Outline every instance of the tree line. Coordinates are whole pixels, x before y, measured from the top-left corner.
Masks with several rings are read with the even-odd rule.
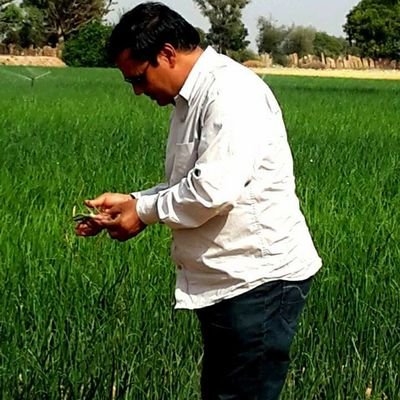
[[[0,36],[1,42],[7,44],[12,43],[25,48],[32,45],[38,47],[45,45],[49,45],[54,46],[62,43],[81,29],[87,24],[93,21],[100,21],[109,13],[113,0],[23,0],[20,4],[16,1],[0,0]]]
[[[64,57],[70,65],[107,66],[104,48],[112,27],[103,20],[113,7],[113,0],[30,0],[16,1],[0,0],[0,42],[5,45],[12,44],[25,48],[32,46],[36,47],[60,45],[64,48]],[[324,53],[328,57],[350,54],[366,57],[400,59],[400,0],[362,0],[347,13],[346,22],[343,27],[346,37],[337,37],[318,31],[313,27],[279,25],[271,19],[260,16],[258,20],[258,32],[256,41],[258,53],[270,53],[276,61],[284,60],[287,54],[296,53],[300,55]],[[198,28],[203,46],[211,45],[221,52],[227,54],[240,61],[258,56],[249,49],[248,31],[242,20],[242,12],[252,0],[192,0],[211,24],[208,33]]]

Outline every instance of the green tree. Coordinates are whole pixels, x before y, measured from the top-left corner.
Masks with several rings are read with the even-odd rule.
[[[224,54],[230,51],[239,51],[245,49],[249,43],[246,39],[248,32],[242,21],[242,11],[251,0],[193,0],[199,7],[202,14],[209,19],[211,27],[207,35],[207,41],[212,45],[220,52]]]
[[[35,7],[23,7],[23,21],[22,26],[19,32],[19,36],[20,42],[21,47],[26,48],[32,45],[36,47],[40,47],[47,44],[47,36],[46,31],[44,25],[44,16],[43,12]]]
[[[334,58],[347,53],[348,45],[346,39],[338,37],[332,36],[325,32],[316,32],[314,41],[313,45],[314,49],[313,53],[316,55],[320,55],[322,52],[325,56]]]
[[[200,38],[200,47],[203,49],[207,48],[208,45],[207,36],[206,32],[202,29],[198,27],[196,28],[199,34]]]
[[[287,34],[283,43],[283,49],[285,54],[289,54],[296,53],[301,57],[313,53],[314,47],[313,49],[314,42],[316,35],[316,31],[314,27],[292,26],[289,30]]]
[[[19,44],[19,34],[22,27],[23,21],[23,10],[17,5],[12,3],[5,6],[3,3],[4,7],[0,11],[0,41],[7,44],[10,43]]]
[[[43,13],[35,7],[21,7],[14,3],[12,3],[0,10],[0,40],[4,43],[11,43],[26,48],[32,45],[37,47],[46,44],[46,34],[44,26],[44,22]]]
[[[400,60],[400,0],[361,0],[349,13],[346,18],[347,20],[344,29],[351,44],[359,48],[362,56],[367,56],[375,58],[382,57]]]
[[[228,51],[227,55],[231,58],[240,63],[242,63],[249,60],[257,60],[259,59],[258,55],[254,51],[249,48],[245,48],[237,51],[232,50]]]
[[[0,11],[5,9],[6,7],[12,3],[13,3],[13,1],[7,0],[0,0]]]
[[[91,23],[87,24],[74,34],[66,41],[62,55],[64,62],[68,65],[76,67],[106,67],[110,66],[106,51],[106,45],[111,34],[112,28],[111,26],[102,24],[100,21],[92,21]]]
[[[44,12],[44,20],[48,35],[54,37],[56,42],[61,44],[84,25],[96,20],[103,18],[109,11],[113,3],[112,0],[27,0],[23,0],[23,5],[35,7]]]
[[[274,56],[282,53],[282,44],[284,40],[287,35],[288,31],[287,27],[283,26],[277,26],[271,19],[267,19],[264,17],[260,17],[258,20],[258,28],[259,32],[256,40],[258,48],[258,53],[268,53]]]

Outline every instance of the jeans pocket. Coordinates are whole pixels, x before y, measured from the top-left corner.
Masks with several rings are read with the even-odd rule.
[[[312,278],[310,278],[304,281],[284,281],[282,287],[282,294],[280,308],[280,314],[282,318],[288,325],[291,329],[295,329],[302,310],[306,302],[307,297],[311,286]]]

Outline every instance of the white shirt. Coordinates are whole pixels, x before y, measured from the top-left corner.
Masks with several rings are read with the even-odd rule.
[[[173,231],[172,257],[177,266],[176,308],[196,309],[239,295],[266,282],[280,279],[289,280],[302,280],[314,275],[322,265],[314,246],[296,196],[292,157],[280,108],[268,86],[252,71],[209,48],[198,59],[179,93],[171,119],[166,155],[165,171],[167,183],[133,194],[137,199],[137,213],[145,224],[166,223]]]

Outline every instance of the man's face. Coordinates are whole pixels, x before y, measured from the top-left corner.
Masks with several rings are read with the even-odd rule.
[[[158,64],[156,66],[147,61],[140,61],[132,58],[130,49],[126,49],[119,54],[116,64],[123,74],[125,81],[131,84],[136,95],[144,94],[154,100],[161,106],[172,104],[177,93],[174,93],[172,82],[173,76],[173,66],[168,58],[161,54],[157,57]]]

